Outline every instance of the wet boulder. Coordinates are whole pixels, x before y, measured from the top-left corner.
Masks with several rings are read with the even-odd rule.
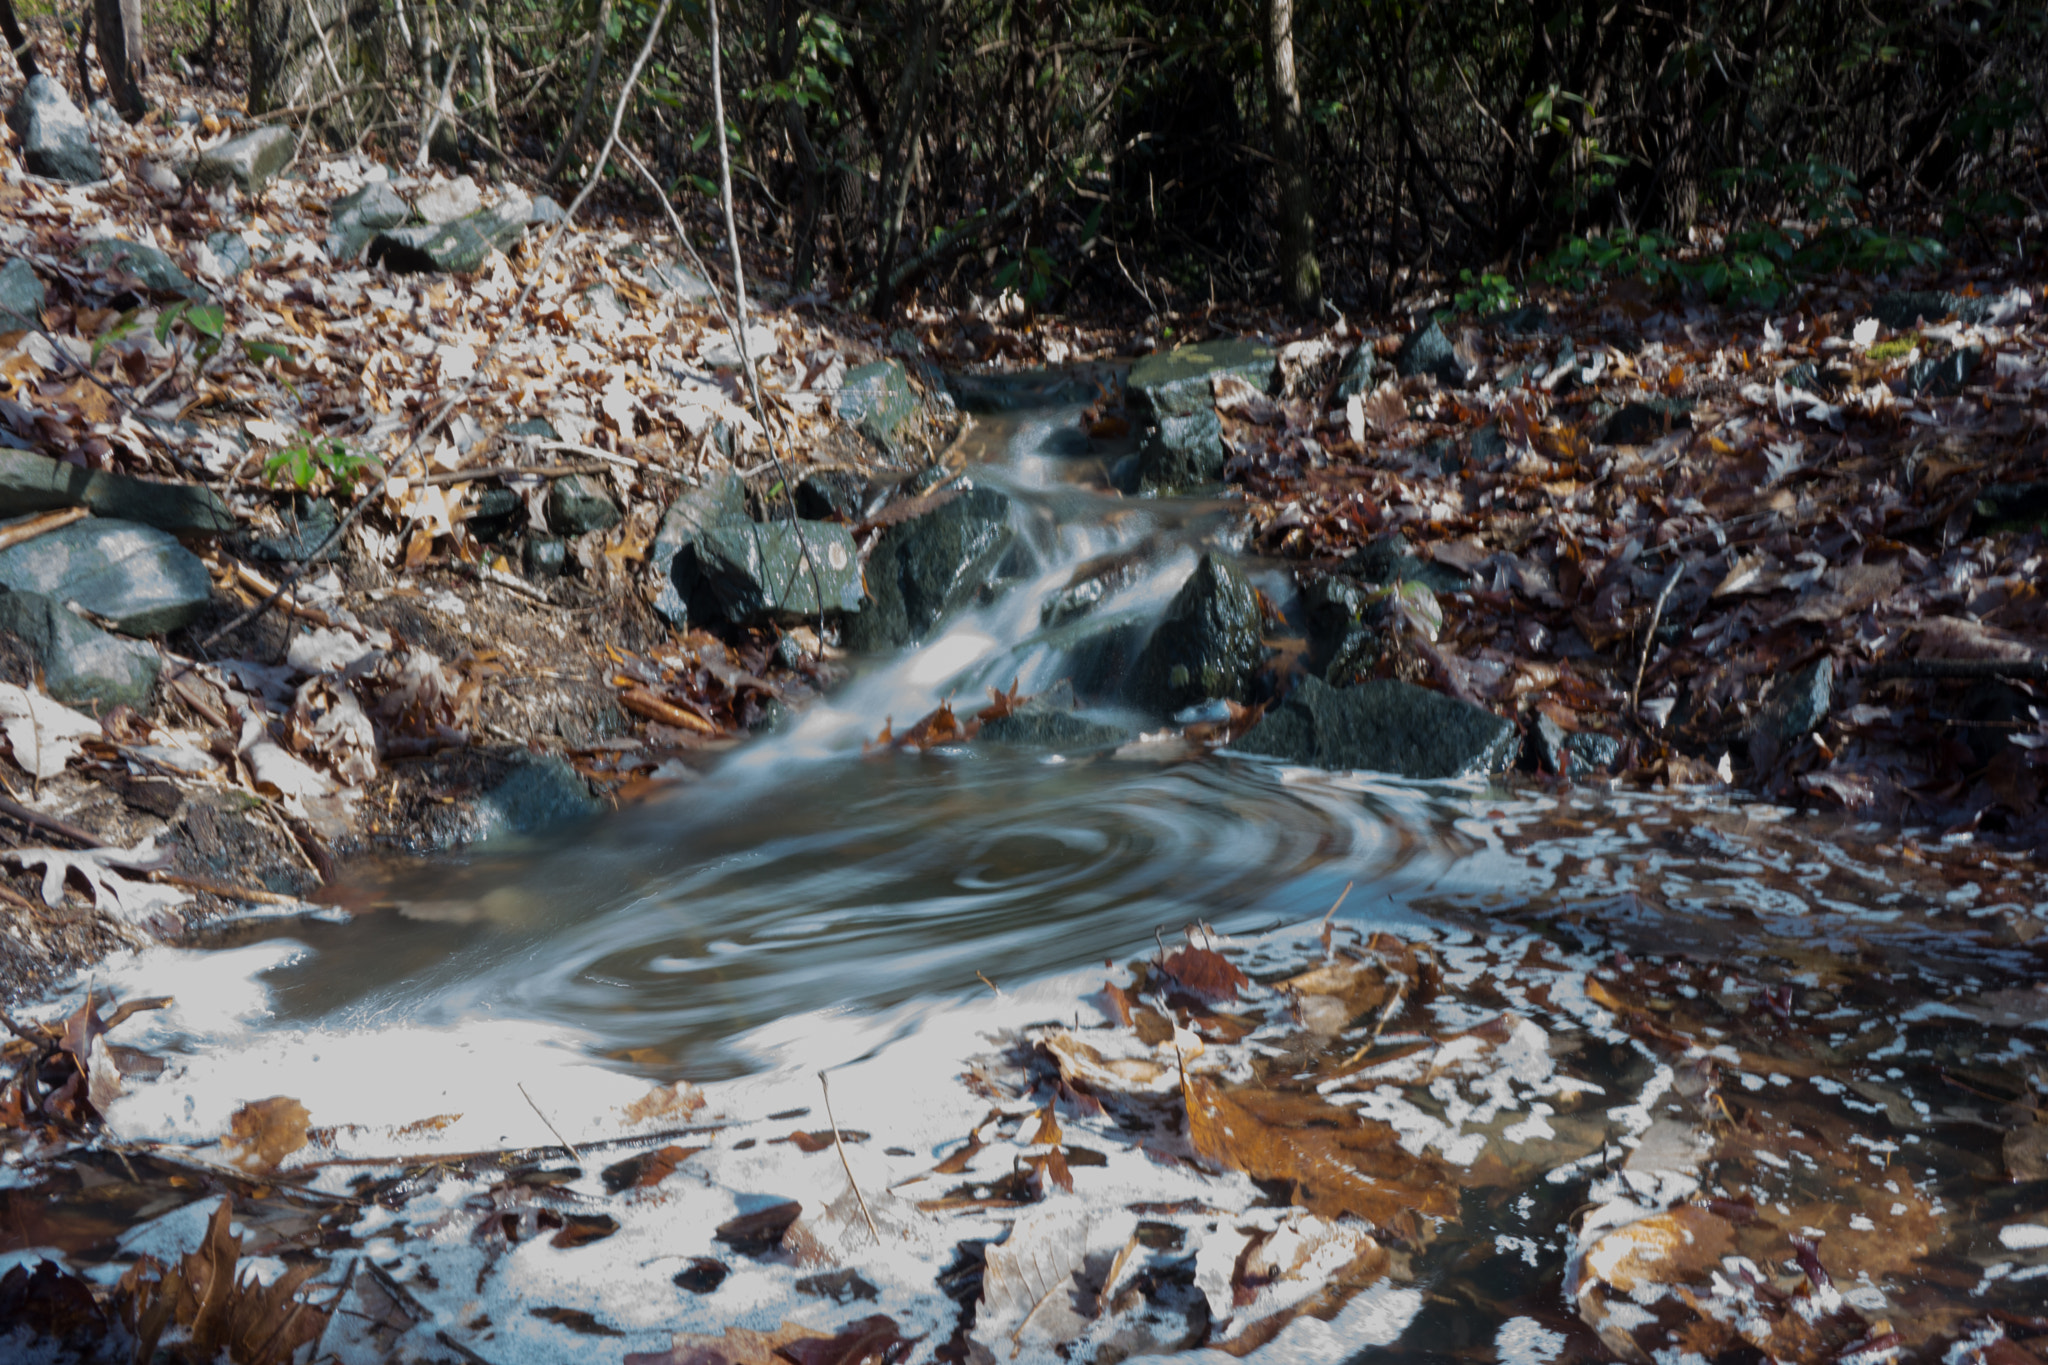
[[[32,329],[41,326],[40,315],[46,301],[45,286],[27,261],[18,257],[8,261],[0,270],[0,333]]]
[[[1774,690],[1751,722],[1747,745],[1752,764],[1759,769],[1767,768],[1801,739],[1817,730],[1829,714],[1833,701],[1834,669],[1832,657],[1824,656],[1784,681]]]
[[[1220,482],[1228,453],[1223,445],[1220,419],[1212,407],[1189,413],[1163,417],[1143,436],[1137,453],[1136,468],[1137,491],[1170,494]]]
[[[886,360],[848,370],[834,403],[839,418],[880,445],[893,450],[898,429],[917,409],[919,400],[903,365],[896,360]]]
[[[1205,555],[1168,605],[1166,614],[1138,656],[1129,681],[1128,695],[1132,703],[1155,715],[1167,716],[1200,702],[1216,699],[1244,702],[1251,700],[1255,675],[1266,653],[1260,639],[1262,620],[1256,592],[1241,571],[1211,555]]]
[[[1402,342],[1394,358],[1395,372],[1404,379],[1428,374],[1446,388],[1461,387],[1471,378],[1470,370],[1438,323],[1433,320],[1426,326],[1410,333]]]
[[[1099,752],[1115,748],[1133,738],[1131,730],[1089,719],[1062,707],[1033,699],[1004,717],[983,724],[977,737],[983,742],[1038,752],[1066,754]]]
[[[717,620],[739,625],[814,619],[822,613],[855,613],[863,607],[857,550],[846,527],[834,523],[777,521],[769,523],[732,522],[707,529],[675,556],[670,575],[692,623]]]
[[[194,163],[191,177],[194,184],[203,188],[215,188],[233,185],[246,194],[254,194],[291,162],[297,153],[297,140],[290,128],[282,125],[268,125],[230,138],[201,152]]]
[[[72,183],[88,183],[105,177],[104,165],[94,145],[89,121],[69,100],[62,86],[45,73],[32,77],[7,113],[7,122],[21,142],[23,164],[31,173]]]
[[[380,232],[405,225],[412,217],[412,208],[387,179],[368,183],[361,189],[329,205],[330,225],[325,247],[330,259],[338,263],[352,262]]]
[[[676,588],[672,570],[678,554],[712,527],[748,521],[744,486],[730,470],[710,474],[703,486],[684,490],[665,511],[649,550],[648,571],[656,590],[653,604],[657,613],[672,624],[681,626],[688,623],[688,605]]]
[[[1088,620],[1081,623],[1082,628],[1061,632],[1047,643],[1064,652],[1066,677],[1076,695],[1092,704],[1121,701],[1147,638],[1146,622],[1124,617],[1106,620]]]
[[[0,517],[9,517],[66,507],[85,506],[100,516],[136,522],[179,535],[219,535],[237,530],[239,522],[218,495],[203,486],[152,481],[99,471],[92,471],[30,452],[0,449]]]
[[[968,603],[995,580],[1014,541],[1008,497],[995,489],[972,487],[918,517],[887,528],[870,551],[866,572],[868,595],[858,615],[846,623],[845,643],[851,648],[872,652],[894,648],[924,639],[946,617]]]
[[[549,530],[558,535],[570,537],[608,529],[620,522],[622,515],[616,503],[604,493],[594,480],[581,475],[569,475],[555,481],[549,490],[546,513]]]
[[[0,584],[13,591],[42,593],[62,603],[73,603],[129,635],[153,635],[173,630],[194,620],[209,600],[212,585],[205,564],[165,532],[133,522],[88,518],[0,551]]]
[[[65,704],[102,714],[119,704],[145,712],[162,663],[158,651],[149,645],[109,633],[84,620],[51,597],[37,592],[0,592],[0,630],[9,631],[26,643],[35,657],[50,696]]]
[[[1310,584],[1301,594],[1309,671],[1338,687],[1372,670],[1382,653],[1382,633],[1387,613],[1384,596],[1368,591],[1352,578],[1334,575]]]
[[[522,200],[514,200],[445,223],[393,228],[377,233],[369,242],[367,257],[370,266],[382,264],[395,273],[473,273],[485,266],[493,251],[509,248],[522,234],[527,224],[528,204]]]
[[[210,302],[211,295],[172,261],[170,257],[156,247],[116,238],[99,238],[85,243],[80,247],[79,255],[89,266],[102,271],[121,270],[133,276],[154,296],[179,295],[197,302]]]
[[[1136,418],[1157,423],[1172,417],[1184,417],[1213,408],[1213,380],[1221,376],[1237,376],[1264,393],[1273,387],[1278,369],[1277,355],[1270,347],[1245,339],[1226,339],[1199,343],[1148,356],[1133,365],[1126,379],[1127,404]]]
[[[1376,771],[1424,781],[1501,774],[1512,765],[1520,744],[1513,724],[1479,707],[1407,682],[1376,680],[1336,689],[1311,675],[1232,747],[1239,751],[1327,769]]]
[[[1621,741],[1615,736],[1589,731],[1568,731],[1549,716],[1539,714],[1529,733],[1534,755],[1543,770],[1575,782],[1613,771],[1621,757]]]

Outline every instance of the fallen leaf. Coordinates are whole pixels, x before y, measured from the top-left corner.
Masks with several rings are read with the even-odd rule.
[[[16,764],[34,779],[49,779],[61,774],[69,760],[81,752],[80,738],[101,736],[100,723],[55,701],[40,692],[28,690],[14,684],[0,683],[0,728],[4,730]]]
[[[186,903],[191,895],[174,887],[116,875],[114,869],[145,870],[160,865],[164,857],[156,851],[153,834],[131,849],[105,848],[62,850],[48,847],[0,850],[0,857],[26,866],[37,865],[44,869],[41,893],[46,904],[61,907],[67,875],[76,872],[85,883],[96,907],[110,908],[129,921],[138,922],[156,912]]]
[[[915,1344],[915,1340],[904,1338],[897,1323],[886,1315],[876,1314],[856,1320],[831,1337],[809,1337],[791,1341],[778,1348],[778,1354],[793,1365],[866,1365],[870,1361],[882,1365],[892,1365],[904,1358]]]
[[[1084,1268],[1090,1219],[1067,1207],[1041,1209],[1016,1221],[1004,1242],[988,1246],[973,1337],[999,1360],[1014,1359],[1028,1345],[1058,1345],[1072,1340],[1086,1328],[1087,1317],[1079,1306],[1080,1290],[1077,1275]]]
[[[236,1164],[251,1172],[267,1173],[275,1170],[286,1157],[306,1146],[310,1114],[295,1098],[278,1096],[244,1104],[230,1118],[230,1135],[224,1142]]]
[[[826,1339],[826,1334],[786,1321],[772,1331],[764,1332],[729,1326],[721,1336],[676,1332],[667,1351],[625,1354],[623,1365],[788,1365],[787,1357],[778,1354],[783,1348],[803,1341]]]
[[[1159,970],[1188,992],[1210,1003],[1219,1003],[1235,999],[1238,993],[1249,984],[1249,978],[1233,963],[1221,954],[1209,949],[1186,947],[1171,955],[1159,964]]]

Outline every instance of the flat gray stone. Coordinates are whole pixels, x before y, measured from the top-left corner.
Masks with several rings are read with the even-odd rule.
[[[211,294],[193,280],[167,255],[156,247],[116,238],[103,238],[86,242],[80,247],[79,255],[89,266],[103,271],[122,270],[136,277],[150,293],[157,295],[181,295],[196,302],[210,302]]]
[[[1467,366],[1457,355],[1450,341],[1433,319],[1427,326],[1411,333],[1402,343],[1394,359],[1396,373],[1404,378],[1427,374],[1446,387],[1461,387],[1469,377]]]
[[[481,194],[472,177],[466,175],[432,185],[414,195],[413,208],[423,223],[439,225],[472,215],[482,208]]]
[[[1221,482],[1228,453],[1223,445],[1220,418],[1213,408],[1205,407],[1189,413],[1164,416],[1144,434],[1137,453],[1137,490],[1154,494],[1169,495]]]
[[[1130,408],[1139,419],[1156,422],[1168,417],[1185,416],[1213,407],[1213,379],[1227,374],[1240,377],[1262,392],[1270,391],[1277,372],[1277,356],[1269,346],[1242,338],[1207,341],[1144,357],[1132,366],[1125,384]]]
[[[743,485],[729,470],[712,474],[703,487],[685,490],[666,510],[649,550],[648,565],[649,580],[656,585],[654,610],[673,625],[687,625],[688,605],[678,591],[671,571],[678,554],[714,526],[748,521]]]
[[[290,164],[297,151],[297,138],[287,126],[268,125],[229,138],[201,152],[193,165],[192,182],[203,188],[216,188],[233,185],[246,194],[255,194],[272,178]]]
[[[587,783],[566,760],[557,755],[528,755],[516,761],[510,772],[472,805],[477,839],[486,839],[511,834],[532,834],[593,816],[604,810],[604,803],[593,796]]]
[[[859,367],[846,373],[834,404],[838,416],[863,434],[892,449],[896,431],[918,408],[918,399],[902,364],[893,359]]]
[[[373,266],[381,264],[395,273],[474,273],[485,265],[493,251],[504,249],[516,242],[527,225],[527,204],[514,201],[442,224],[395,228],[377,233],[368,244],[368,262]]]
[[[140,711],[146,710],[163,661],[157,650],[147,644],[113,635],[80,618],[53,598],[34,592],[0,592],[0,629],[12,632],[30,646],[42,670],[46,689],[55,700],[102,715],[118,704]]]
[[[99,516],[136,522],[178,535],[220,535],[235,530],[239,523],[232,512],[213,490],[197,485],[155,482],[107,472],[92,471],[30,452],[0,449],[0,519],[77,505],[89,508]]]
[[[7,123],[21,141],[23,161],[30,173],[73,183],[86,183],[105,178],[104,166],[93,142],[90,122],[69,100],[62,86],[47,74],[39,74],[30,80],[7,114]]]
[[[1404,682],[1378,679],[1339,689],[1309,675],[1292,694],[1232,747],[1239,751],[1327,769],[1378,771],[1423,781],[1499,774],[1512,765],[1520,744],[1513,724],[1469,703]]]
[[[89,518],[0,551],[0,585],[13,591],[42,593],[62,603],[74,603],[129,635],[146,636],[171,631],[195,619],[209,600],[212,585],[204,563],[165,532],[129,521]]]
[[[813,619],[822,611],[848,614],[861,610],[862,590],[858,551],[847,528],[836,523],[779,521],[770,523],[729,523],[708,529],[675,558],[671,571],[678,594],[687,604],[690,621],[719,620],[740,624]]]
[[[41,324],[40,315],[46,301],[46,289],[30,264],[18,257],[9,260],[0,270],[0,333],[38,328]]]
[[[402,226],[412,218],[412,208],[388,181],[375,181],[329,205],[330,225],[326,248],[330,259],[338,263],[352,262],[381,231]]]

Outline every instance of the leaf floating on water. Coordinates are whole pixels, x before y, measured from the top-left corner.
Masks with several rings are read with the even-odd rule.
[[[307,1145],[310,1114],[299,1101],[292,1097],[277,1096],[244,1104],[230,1118],[230,1135],[223,1143],[236,1164],[251,1172],[266,1173],[276,1170],[284,1159]]]

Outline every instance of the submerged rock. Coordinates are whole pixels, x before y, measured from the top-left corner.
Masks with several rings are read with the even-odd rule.
[[[886,529],[869,554],[866,574],[868,594],[859,615],[846,622],[845,641],[849,648],[875,652],[922,640],[947,616],[970,601],[997,578],[1015,537],[1009,523],[1009,498],[998,490],[976,487],[920,516]]]
[[[737,625],[816,618],[821,613],[855,613],[862,607],[861,578],[856,548],[846,527],[834,523],[780,521],[768,523],[730,523],[707,529],[674,557],[671,575],[691,621],[722,620]]]
[[[748,521],[744,485],[730,470],[712,473],[703,486],[686,490],[667,508],[648,552],[648,572],[656,590],[653,605],[658,614],[674,625],[685,625],[688,620],[688,605],[675,586],[672,569],[678,554],[714,526]]]
[[[1395,373],[1404,378],[1426,375],[1432,376],[1444,387],[1455,388],[1464,385],[1470,377],[1469,368],[1459,356],[1438,323],[1433,320],[1427,326],[1411,333],[1402,343],[1394,358]]]
[[[119,704],[145,712],[162,663],[157,650],[140,642],[116,636],[85,621],[54,599],[38,592],[0,592],[0,629],[12,632],[29,645],[42,671],[46,690],[56,701],[102,714]]]
[[[211,581],[204,563],[165,532],[128,521],[88,518],[0,551],[0,584],[15,592],[38,592],[64,603],[74,603],[130,635],[153,635],[173,630],[194,620],[211,596]]]
[[[31,329],[41,325],[40,315],[46,301],[45,286],[27,261],[18,257],[8,261],[0,270],[0,333]]]
[[[1235,567],[1206,554],[1177,593],[1134,665],[1127,693],[1134,704],[1158,716],[1169,716],[1185,707],[1213,699],[1250,701],[1256,672],[1265,654],[1260,639],[1261,615],[1257,596],[1249,581]]]
[[[200,153],[193,166],[192,182],[200,187],[211,188],[233,184],[246,194],[254,194],[290,163],[297,153],[297,140],[290,128],[282,125],[269,125],[232,137]]]
[[[840,419],[883,446],[894,450],[896,431],[918,408],[918,399],[903,365],[897,360],[886,360],[849,370],[844,376],[841,389],[835,400],[835,408]]]
[[[1311,676],[1234,745],[1235,750],[1323,768],[1372,770],[1425,781],[1502,773],[1512,764],[1519,746],[1513,724],[1469,703],[1401,681],[1376,680],[1336,689]]]
[[[136,277],[150,293],[157,295],[180,295],[198,302],[210,301],[211,295],[172,261],[170,257],[156,247],[116,238],[102,238],[86,242],[80,247],[79,256],[90,266],[105,271],[118,268]]]
[[[513,836],[537,834],[592,817],[604,811],[604,803],[593,795],[587,783],[563,757],[516,751],[503,773],[488,789],[458,806],[439,832],[441,841],[450,844],[474,843]]]
[[[81,505],[104,517],[120,518],[181,535],[216,535],[234,531],[240,523],[219,496],[204,486],[157,482],[99,471],[92,471],[30,452],[0,449],[0,518]]]
[[[94,145],[89,121],[69,100],[62,86],[49,75],[40,73],[31,78],[7,113],[7,123],[21,141],[23,163],[31,173],[72,183],[88,183],[105,177],[102,160]]]

